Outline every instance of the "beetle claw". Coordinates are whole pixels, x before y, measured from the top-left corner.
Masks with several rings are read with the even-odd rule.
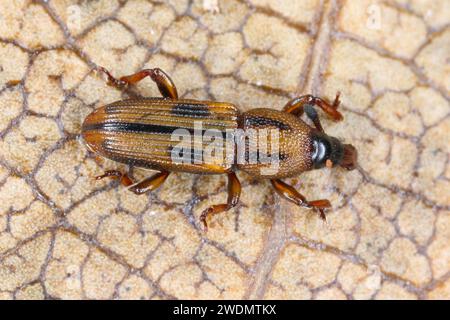
[[[318,209],[320,218],[326,223],[327,223],[327,220],[326,215],[324,211],[324,209]]]
[[[120,79],[116,79],[107,69],[101,66],[97,66],[93,69],[95,70],[99,73],[100,73],[106,76],[106,82],[108,86],[111,86],[120,88],[124,88],[126,87],[128,83]]]
[[[207,219],[207,211],[209,210],[204,210],[206,211],[203,211],[200,217],[200,220],[203,225],[203,232],[207,233],[206,232],[208,231],[208,227],[206,219]]]
[[[335,109],[337,109],[339,106],[341,102],[340,99],[341,92],[338,91],[336,94],[336,96],[332,106]]]
[[[113,178],[115,179],[120,178],[124,176],[120,171],[114,170],[107,170],[109,171],[105,171],[104,174],[100,175],[95,177],[95,180],[100,180],[108,177]]]

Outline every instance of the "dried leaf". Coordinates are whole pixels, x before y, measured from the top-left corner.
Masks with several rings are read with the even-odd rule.
[[[0,1],[0,227],[0,298],[143,298],[148,299],[173,298],[378,299],[450,298],[450,169],[449,163],[450,106],[450,5],[447,0],[335,1],[303,0],[86,1],[66,0],[33,1]],[[331,100],[337,91],[342,92],[342,111],[346,119],[340,123],[323,120],[326,131],[354,144],[359,151],[360,167],[356,171],[324,170],[307,173],[290,181],[310,199],[329,198],[334,207],[325,226],[314,213],[278,199],[267,181],[259,182],[240,172],[243,187],[242,204],[235,210],[213,217],[208,234],[203,233],[197,220],[203,208],[226,199],[225,177],[173,174],[162,188],[150,195],[136,196],[113,182],[97,182],[92,178],[107,169],[125,168],[110,161],[97,162],[79,140],[80,125],[86,115],[97,107],[128,96],[110,86],[92,69],[100,64],[119,77],[145,67],[161,67],[171,75],[183,97],[229,101],[246,110],[257,106],[281,109],[288,99],[308,92]],[[135,90],[143,96],[160,96],[153,82],[145,79]],[[140,179],[149,173],[135,168],[133,175]]]

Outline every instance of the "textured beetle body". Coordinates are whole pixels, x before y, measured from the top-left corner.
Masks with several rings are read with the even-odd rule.
[[[173,161],[171,151],[179,142],[173,140],[173,132],[180,129],[184,129],[194,136],[195,122],[201,122],[202,131],[214,129],[220,131],[225,135],[226,130],[235,130],[238,125],[238,110],[231,104],[207,101],[185,100],[174,100],[159,98],[149,98],[147,99],[133,99],[118,101],[98,109],[89,115],[85,120],[82,131],[83,138],[92,151],[115,161],[151,169],[187,172],[201,174],[221,174],[232,170],[233,161],[224,161],[213,166],[193,163],[184,163],[180,164]],[[201,155],[204,149],[204,144],[199,148],[190,150],[193,157],[196,153]]]
[[[132,75],[116,79],[107,70],[100,68],[108,77],[110,84],[122,88],[135,83],[149,76],[158,86],[163,98],[143,98],[118,101],[99,108],[87,116],[82,126],[82,136],[89,150],[99,155],[125,164],[158,170],[161,172],[135,184],[128,175],[115,170],[107,171],[96,179],[108,177],[117,178],[134,193],[141,194],[158,188],[166,179],[172,171],[177,171],[201,174],[228,174],[228,203],[214,205],[205,210],[200,217],[205,227],[207,217],[228,210],[237,205],[242,187],[234,171],[241,170],[256,178],[266,178],[270,180],[277,193],[297,205],[318,210],[322,219],[326,219],[323,210],[332,206],[327,199],[308,201],[291,186],[283,182],[279,178],[291,177],[305,171],[327,167],[340,166],[350,170],[355,168],[357,155],[355,148],[325,134],[314,106],[319,107],[336,121],[342,120],[342,116],[337,110],[339,103],[339,93],[332,105],[321,99],[310,95],[303,96],[290,100],[282,111],[260,108],[241,113],[234,105],[222,102],[179,99],[176,87],[170,77],[160,69],[146,69]],[[205,161],[206,151],[214,140],[215,156],[213,162]],[[185,137],[189,137],[187,146],[180,154],[179,144]],[[311,126],[299,118],[304,112],[315,126]],[[257,143],[253,144],[247,135],[253,132],[257,135]],[[264,135],[266,144],[259,142]],[[266,145],[263,152],[262,145]],[[180,162],[178,158],[186,160]]]
[[[188,100],[172,100],[159,98],[121,100],[99,108],[86,118],[82,128],[82,135],[90,150],[109,159],[126,164],[158,170],[177,171],[201,174],[223,174],[235,168],[245,171],[255,177],[281,177],[292,176],[313,168],[310,155],[312,151],[311,128],[299,118],[289,114],[269,109],[256,109],[240,114],[234,105],[220,102]],[[280,165],[277,174],[261,176],[261,170],[265,165],[259,161],[257,150],[250,150],[247,142],[244,163],[238,163],[235,150],[231,153],[232,159],[226,159],[226,140],[223,140],[223,161],[213,165],[206,163],[177,163],[173,158],[172,150],[178,143],[173,137],[173,131],[185,129],[190,135],[195,136],[195,122],[201,123],[203,135],[206,130],[219,130],[225,139],[226,133],[237,129],[258,131],[276,129],[280,134],[280,148],[278,157]],[[196,146],[192,142],[191,156],[198,155],[202,157],[208,141],[203,141],[202,145]],[[256,163],[250,163],[248,153],[256,152]]]
[[[261,169],[265,167],[270,167],[270,163],[265,164],[260,162],[258,157],[256,163],[250,163],[250,161],[246,161],[242,164],[237,164],[237,168],[250,174],[255,177],[268,178],[280,178],[294,176],[304,171],[311,170],[313,165],[311,155],[313,151],[312,134],[314,130],[298,117],[287,113],[271,109],[261,108],[248,111],[242,114],[240,121],[242,129],[246,132],[253,129],[257,132],[260,130],[273,130],[279,133],[278,167],[275,173],[271,173]],[[250,147],[246,146],[247,150]],[[256,155],[259,157],[260,153]]]

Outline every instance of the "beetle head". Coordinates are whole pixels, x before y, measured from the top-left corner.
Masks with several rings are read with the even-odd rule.
[[[357,162],[357,150],[350,144],[343,144],[336,138],[327,135],[321,132],[313,132],[312,139],[313,148],[312,155],[313,167],[316,169],[325,167],[325,166],[330,168],[339,165],[349,170],[355,169]]]

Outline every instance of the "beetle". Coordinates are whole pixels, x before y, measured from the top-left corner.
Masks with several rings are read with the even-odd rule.
[[[111,169],[95,179],[101,179],[108,177],[117,179],[136,194],[141,194],[154,190],[162,185],[171,172],[187,172],[197,174],[226,174],[228,178],[228,198],[226,203],[211,206],[202,212],[200,219],[206,231],[208,219],[213,215],[229,210],[238,204],[241,192],[241,185],[235,172],[241,170],[256,178],[269,179],[276,192],[283,197],[299,206],[316,210],[321,218],[325,220],[324,210],[331,207],[330,201],[323,199],[309,201],[294,188],[281,180],[310,170],[338,166],[351,170],[355,168],[357,163],[357,150],[350,144],[344,144],[334,137],[327,135],[324,131],[315,107],[319,108],[336,121],[342,120],[343,116],[337,109],[340,103],[338,92],[332,104],[312,95],[304,95],[290,100],[281,111],[265,108],[252,109],[246,112],[240,112],[236,106],[230,103],[184,99],[179,99],[175,84],[167,74],[159,68],[145,69],[134,74],[117,79],[105,68],[99,67],[98,70],[107,76],[108,84],[123,89],[138,82],[146,77],[150,77],[156,84],[163,97],[137,98],[117,101],[98,108],[88,115],[82,124],[81,135],[88,149],[96,154],[121,163],[160,171],[136,184],[126,173]],[[250,148],[249,140],[244,136],[244,150],[240,157],[245,161],[238,161],[236,144],[227,157],[216,157],[214,162],[186,162],[174,161],[174,152],[177,142],[173,138],[173,133],[178,129],[182,129],[189,134],[196,130],[194,124],[200,121],[202,125],[202,133],[209,129],[223,133],[235,130],[261,132],[269,129],[278,131],[277,170],[262,172],[271,165],[260,160],[259,144]],[[179,154],[189,159],[200,158],[204,155],[203,142],[199,145],[190,145]],[[313,127],[299,117],[304,113],[311,120]],[[255,161],[248,161],[252,155]]]

